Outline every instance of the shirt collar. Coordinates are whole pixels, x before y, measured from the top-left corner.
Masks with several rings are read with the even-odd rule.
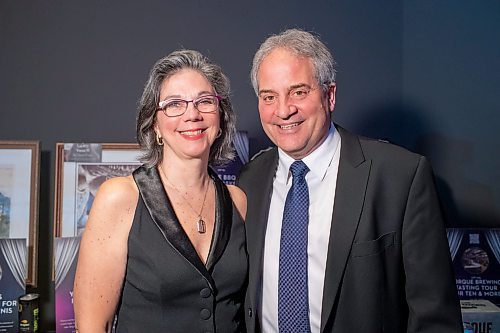
[[[332,123],[331,125],[328,134],[323,143],[307,156],[301,160],[307,165],[310,170],[308,174],[312,174],[314,178],[323,180],[337,150],[340,140],[340,136]],[[295,160],[284,152],[281,148],[278,148],[279,162],[276,177],[283,178],[287,184],[290,178],[289,168]]]

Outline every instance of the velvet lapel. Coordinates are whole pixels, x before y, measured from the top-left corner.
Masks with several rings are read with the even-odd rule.
[[[215,288],[215,284],[208,270],[217,261],[226,245],[229,237],[229,231],[226,223],[222,223],[222,218],[227,218],[229,213],[229,221],[231,221],[231,214],[227,208],[228,199],[225,192],[221,190],[222,185],[210,174],[216,185],[216,211],[214,232],[211,247],[207,261],[207,267],[203,264],[187,235],[180,224],[162,184],[160,177],[156,168],[147,168],[142,166],[134,171],[133,175],[143,200],[147,208],[152,219],[159,229],[167,242],[182,256],[191,263],[194,268],[208,281],[212,288]]]
[[[332,313],[339,288],[358,225],[364,202],[371,165],[371,160],[365,160],[358,138],[337,126],[341,139],[341,152],[338,172],[334,206],[326,267],[321,319],[321,331],[323,332],[328,321]]]
[[[207,260],[206,266],[209,271],[211,271],[214,265],[219,259],[223,253],[226,246],[229,241],[232,223],[233,207],[232,201],[228,189],[219,178],[216,173],[209,169],[209,173],[215,185],[217,202],[216,203],[216,220],[210,251]]]

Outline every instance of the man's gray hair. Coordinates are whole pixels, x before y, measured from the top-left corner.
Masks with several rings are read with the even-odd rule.
[[[297,56],[310,59],[314,70],[314,75],[318,84],[325,92],[331,84],[335,83],[336,78],[337,66],[335,61],[331,53],[325,45],[318,37],[309,32],[298,29],[288,29],[279,34],[268,37],[261,45],[255,54],[250,76],[253,87],[257,96],[259,90],[257,76],[261,64],[265,57],[269,55],[274,49],[281,48],[288,50]]]

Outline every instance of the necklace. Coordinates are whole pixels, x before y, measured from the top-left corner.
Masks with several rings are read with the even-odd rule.
[[[202,217],[202,214],[205,202],[209,187],[209,183],[206,187],[206,188],[201,208],[199,213],[196,213],[196,211],[190,203],[168,178],[161,167],[158,167],[158,168],[163,176],[169,184],[182,198],[189,206],[194,213],[198,215],[197,228],[198,233],[203,234],[206,232],[206,224]]]

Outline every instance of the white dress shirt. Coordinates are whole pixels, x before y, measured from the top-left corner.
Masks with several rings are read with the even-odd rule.
[[[311,333],[320,333],[324,280],[335,193],[338,168],[340,157],[340,136],[332,124],[326,139],[318,148],[302,160],[310,170],[305,177],[308,184],[310,201],[309,208],[308,247],[308,287]],[[263,265],[261,323],[262,333],[273,333],[278,332],[278,296],[279,260],[281,228],[285,199],[292,182],[289,167],[295,160],[278,148],[279,162],[274,181],[266,232]]]

